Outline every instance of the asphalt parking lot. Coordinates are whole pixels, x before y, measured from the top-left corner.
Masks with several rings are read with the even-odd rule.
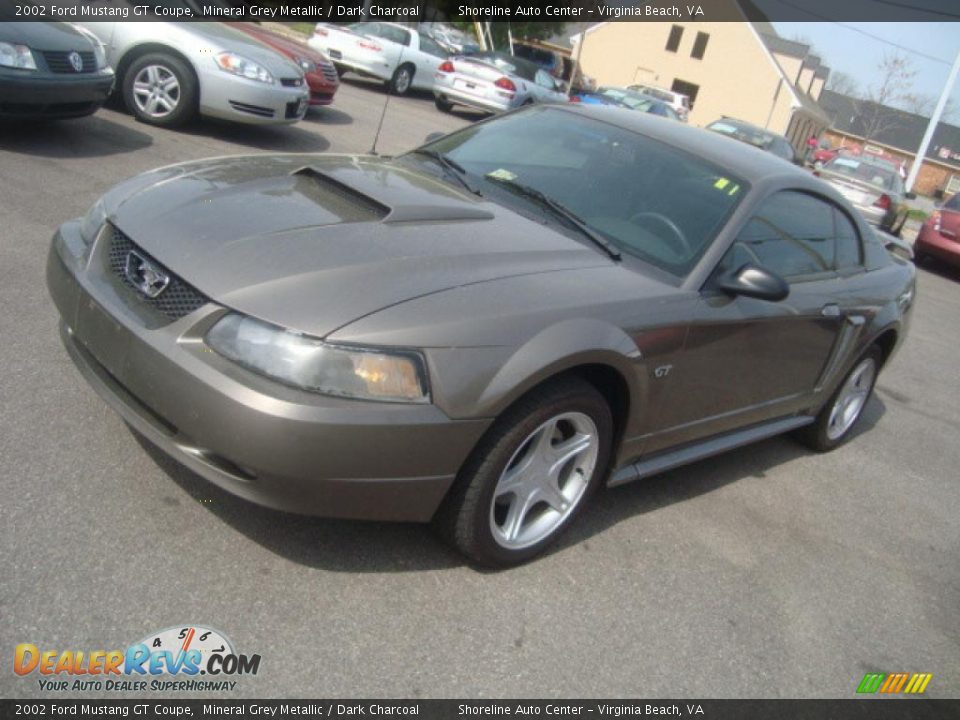
[[[333,105],[293,127],[267,129],[203,123],[183,133],[153,129],[109,108],[86,120],[0,130],[0,394],[4,406],[0,436],[0,614],[0,697],[53,696],[9,671],[13,645],[26,641],[50,649],[108,649],[127,646],[157,629],[194,623],[220,628],[241,652],[262,654],[260,674],[242,680],[235,697],[693,697],[851,697],[865,672],[933,672],[927,696],[960,696],[960,445],[960,373],[956,371],[960,315],[960,277],[935,268],[923,268],[912,336],[884,373],[855,440],[829,455],[815,455],[783,437],[602,494],[555,550],[532,564],[502,573],[479,572],[439,542],[426,527],[322,520],[271,512],[226,495],[147,446],[87,387],[59,344],[55,313],[43,283],[49,236],[61,221],[81,215],[104,190],[129,175],[169,163],[214,155],[278,151],[363,152],[369,150],[385,95],[368,83],[348,82]],[[461,127],[476,116],[440,114],[428,97],[392,99],[379,148],[386,154],[416,145],[430,132]]]

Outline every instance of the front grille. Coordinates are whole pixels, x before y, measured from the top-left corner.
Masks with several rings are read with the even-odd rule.
[[[335,84],[339,84],[339,76],[333,65],[329,63],[319,63],[319,67],[325,79],[329,82]]]
[[[274,117],[274,110],[267,107],[253,105],[230,100],[229,103],[235,110],[262,117],[270,118]]]
[[[301,87],[303,84],[303,80],[300,78],[281,78],[281,84],[286,87]]]
[[[112,225],[108,255],[110,268],[116,278],[134,294],[138,300],[150,306],[172,320],[177,320],[193,312],[210,301],[207,297],[164,267],[134,244],[127,236]],[[148,297],[141,292],[126,275],[127,256],[133,250],[157,266],[171,278],[169,284],[160,294],[153,298]]]
[[[93,51],[80,51],[79,54],[82,60],[82,67],[80,71],[76,70],[67,57],[72,53],[69,51],[43,51],[43,56],[51,72],[56,73],[65,73],[74,74],[78,72],[85,73],[90,73],[96,71],[96,63]]]

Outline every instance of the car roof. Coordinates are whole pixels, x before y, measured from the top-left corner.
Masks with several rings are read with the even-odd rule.
[[[613,106],[572,104],[543,106],[547,109],[573,113],[595,118],[626,130],[638,133],[699,156],[725,169],[751,183],[774,175],[795,177],[808,185],[811,177],[809,173],[773,154],[717,133],[682,123],[668,123],[656,117]]]

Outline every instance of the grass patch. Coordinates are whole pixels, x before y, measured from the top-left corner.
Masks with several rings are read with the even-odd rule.
[[[292,30],[304,35],[308,37],[312,36],[315,27],[315,23],[307,22],[293,22],[289,23],[283,23]]]
[[[918,209],[910,209],[908,213],[908,219],[917,221],[923,223],[928,217],[928,213],[922,210]]]

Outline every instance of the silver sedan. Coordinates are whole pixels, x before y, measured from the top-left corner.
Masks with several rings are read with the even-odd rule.
[[[500,112],[535,103],[566,102],[568,97],[560,89],[559,81],[534,63],[520,58],[502,53],[490,52],[476,55],[451,57],[440,65],[435,76],[434,87],[435,103],[440,110],[448,112],[455,103],[494,113]]]
[[[302,118],[308,106],[309,94],[302,70],[295,64],[249,36],[221,23],[125,22],[90,22],[81,24],[94,33],[106,47],[108,60],[117,70],[117,85],[129,109],[144,123],[170,127],[182,125],[196,114],[255,124],[275,124],[294,123]]]

